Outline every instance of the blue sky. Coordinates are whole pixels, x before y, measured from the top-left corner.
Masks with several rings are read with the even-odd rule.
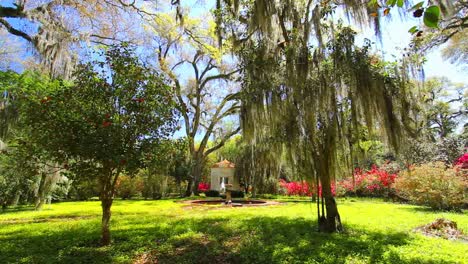
[[[393,21],[384,22],[384,26],[382,32],[383,34],[382,49],[386,56],[386,59],[390,59],[391,54],[401,58],[401,50],[409,45],[412,37],[408,30],[415,25],[419,25],[421,21],[410,17],[405,21],[403,21],[399,18],[394,18]],[[452,64],[442,58],[441,51],[444,46],[442,46],[430,52],[427,56],[427,62],[424,67],[426,77],[445,76],[455,82],[468,82],[466,75],[466,69],[464,72],[463,67]],[[373,32],[363,32],[363,35],[374,40]],[[379,48],[379,44],[377,44],[377,48]]]

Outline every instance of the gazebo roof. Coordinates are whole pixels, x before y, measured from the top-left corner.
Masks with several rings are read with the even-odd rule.
[[[231,162],[230,162],[227,160],[223,160],[223,161],[216,163],[211,167],[214,168],[235,168],[235,164]]]

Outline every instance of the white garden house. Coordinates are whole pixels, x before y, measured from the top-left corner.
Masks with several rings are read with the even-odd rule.
[[[235,164],[228,161],[224,160],[217,163],[212,166],[211,171],[211,190],[214,190],[222,192],[228,189],[235,191],[239,191],[240,187],[239,178],[235,176]]]

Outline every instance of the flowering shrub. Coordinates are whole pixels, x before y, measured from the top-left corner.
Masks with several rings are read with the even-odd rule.
[[[310,196],[313,194],[312,193],[307,182],[304,181],[300,182],[286,182],[285,180],[281,179],[279,183],[280,187],[284,189],[287,195],[292,196]]]
[[[384,196],[393,191],[393,184],[398,174],[390,173],[383,169],[379,168],[374,164],[371,169],[367,171],[361,170],[360,168],[356,168],[354,174],[354,183],[351,177],[341,180],[338,184],[340,188],[344,189],[344,193],[348,194],[352,193],[361,196]]]
[[[306,181],[298,182],[285,182],[287,181],[281,179],[279,183],[281,188],[285,191],[286,195],[293,196],[312,196],[315,192],[314,187],[310,187],[308,183]],[[336,195],[336,186],[333,182],[331,188],[331,190],[333,195]],[[322,189],[320,185],[319,187],[319,196],[321,197],[322,193]]]
[[[466,153],[461,156],[455,161],[455,165],[456,165],[463,169],[468,169],[468,153]]]
[[[136,196],[140,196],[144,188],[144,183],[142,178],[140,177],[132,177],[125,175],[120,175],[116,183],[116,195],[121,198],[124,199],[129,199]]]
[[[208,183],[200,182],[198,186],[198,190],[201,192],[205,192],[209,190],[210,190],[210,184]]]
[[[442,162],[437,162],[433,163],[428,163],[412,167],[400,173],[395,185],[398,195],[402,196],[419,205],[427,205],[434,209],[459,209],[468,203],[464,199],[464,191],[468,186],[468,180],[466,175],[463,171],[457,170],[457,167],[448,167]]]

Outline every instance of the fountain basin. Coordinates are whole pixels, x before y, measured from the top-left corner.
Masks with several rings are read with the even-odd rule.
[[[188,203],[194,205],[225,205],[235,207],[243,207],[260,206],[277,205],[281,203],[275,201],[255,200],[232,200],[231,204],[225,204],[225,200],[221,199],[217,199],[215,200],[197,200],[185,201],[185,203]]]

